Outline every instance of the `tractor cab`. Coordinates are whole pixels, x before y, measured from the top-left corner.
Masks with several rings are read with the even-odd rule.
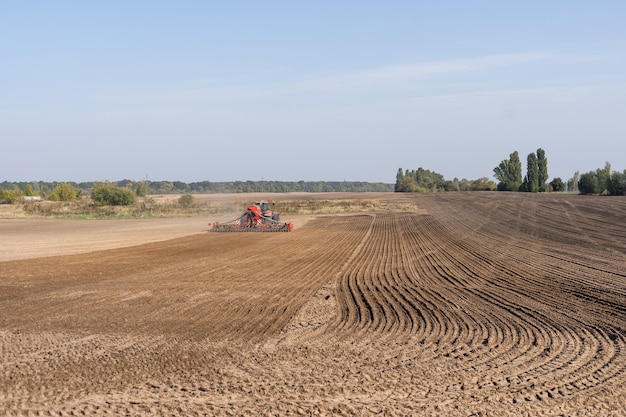
[[[273,212],[268,201],[261,201],[259,202],[254,202],[254,205],[260,208],[261,212],[264,217],[272,217]]]

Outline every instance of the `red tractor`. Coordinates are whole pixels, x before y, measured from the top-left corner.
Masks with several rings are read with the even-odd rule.
[[[208,224],[212,227],[208,231],[223,232],[288,232],[293,230],[293,223],[280,223],[280,214],[274,213],[267,201],[255,202],[249,205],[244,213],[238,218],[229,222],[221,223],[216,222]]]

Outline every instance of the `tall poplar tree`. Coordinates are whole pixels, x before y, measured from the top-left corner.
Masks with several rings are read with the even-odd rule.
[[[537,155],[534,153],[530,153],[527,158],[527,175],[524,184],[524,191],[531,192],[539,192],[539,168]]]
[[[402,182],[404,178],[404,174],[402,168],[399,168],[396,177],[396,182],[394,187],[394,191],[396,192],[400,191],[404,191],[400,189]]]
[[[511,186],[513,191],[519,191],[522,183],[522,165],[517,151],[514,151],[510,156],[510,174]]]
[[[543,149],[539,148],[536,153],[538,166],[538,192],[546,192],[548,189],[547,180],[548,182],[548,174],[547,159],[545,155],[545,151]]]

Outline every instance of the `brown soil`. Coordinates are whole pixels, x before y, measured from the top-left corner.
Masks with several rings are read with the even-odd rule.
[[[1,222],[4,260],[0,265],[0,412],[10,415],[412,415],[468,416],[569,415],[592,416],[626,415],[626,199],[513,193],[453,193],[426,195],[380,195],[376,198],[413,203],[420,211],[305,217],[292,233],[205,233],[208,219],[80,222],[8,219]],[[82,242],[82,254],[70,242]]]

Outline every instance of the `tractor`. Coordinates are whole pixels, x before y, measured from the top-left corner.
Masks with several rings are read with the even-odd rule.
[[[280,218],[280,214],[273,212],[268,201],[254,202],[247,206],[246,211],[238,218],[228,222],[221,223],[217,222],[209,223],[210,228],[209,231],[218,232],[288,232],[293,230],[293,223],[281,223]]]

